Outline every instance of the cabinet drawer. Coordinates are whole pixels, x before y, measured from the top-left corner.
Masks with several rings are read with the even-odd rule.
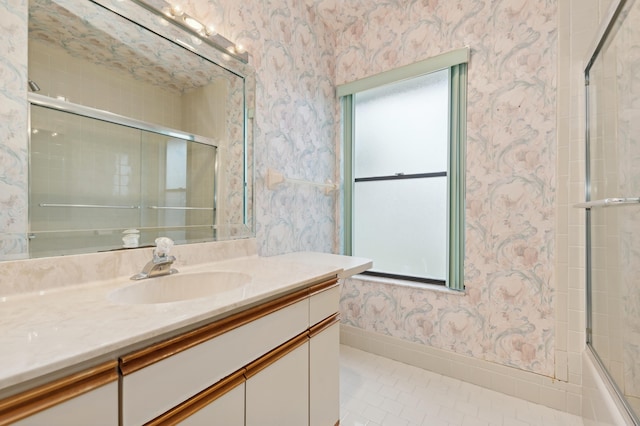
[[[310,298],[310,310],[309,315],[310,327],[339,311],[340,289],[339,281],[329,287],[318,291],[312,294]]]
[[[254,320],[250,319],[251,315],[258,316],[264,307],[257,308],[255,312],[245,311],[202,328],[215,335],[219,326],[221,334],[193,346],[139,369],[133,368],[140,359],[174,346],[178,347],[183,340],[187,345],[202,329],[185,335],[168,344],[160,343],[157,348],[153,347],[121,359],[122,379],[122,417],[124,426],[142,424],[156,417],[220,380],[293,337],[307,329],[309,310],[309,301],[305,294],[297,299],[303,299]],[[245,324],[234,328],[232,322],[236,321]],[[292,300],[292,296],[286,296],[285,302]]]

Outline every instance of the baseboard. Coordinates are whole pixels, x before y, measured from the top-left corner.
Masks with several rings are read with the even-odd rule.
[[[415,343],[341,324],[341,343],[359,349],[467,382],[522,399],[580,416],[582,415],[582,387],[552,378],[506,366]]]

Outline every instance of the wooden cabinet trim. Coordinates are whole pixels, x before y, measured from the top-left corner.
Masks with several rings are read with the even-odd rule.
[[[336,279],[330,280],[317,284],[313,285],[309,287],[309,296],[312,296],[321,292],[329,289],[334,287],[338,287],[340,284],[337,278]]]
[[[0,425],[7,425],[61,403],[114,381],[118,380],[117,361],[110,361],[92,368],[12,396],[0,401]]]
[[[294,350],[308,342],[308,331],[305,331],[292,339],[273,350],[247,365],[245,368],[245,374],[246,380],[250,378],[271,365]]]
[[[333,278],[273,300],[237,313],[176,337],[153,345],[131,354],[120,357],[120,370],[122,375],[127,375],[173,355],[202,343],[248,323],[259,319],[309,297],[310,289],[322,286],[328,288],[337,284],[337,278]]]
[[[340,321],[340,317],[339,313],[336,313],[316,324],[309,329],[309,337],[312,338],[323,331]]]
[[[245,369],[243,368],[234,373],[208,388],[192,397],[188,400],[177,406],[151,421],[145,424],[145,426],[174,425],[183,421],[187,418],[242,384],[246,381],[245,376]]]

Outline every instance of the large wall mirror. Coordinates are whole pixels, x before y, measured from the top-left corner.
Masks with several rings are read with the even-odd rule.
[[[224,44],[189,29],[183,23],[167,17],[151,3],[110,0],[30,0],[29,7],[29,208],[28,257],[38,257],[113,250],[151,245],[157,236],[169,236],[179,244],[253,236],[253,199],[252,118],[255,82],[252,69],[236,53],[224,50]]]

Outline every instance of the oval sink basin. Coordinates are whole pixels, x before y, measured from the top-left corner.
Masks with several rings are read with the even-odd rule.
[[[125,287],[114,290],[108,295],[113,302],[128,304],[152,304],[176,302],[220,295],[230,291],[237,290],[251,281],[251,277],[244,273],[225,271],[213,271],[215,272],[181,273],[142,280]]]

